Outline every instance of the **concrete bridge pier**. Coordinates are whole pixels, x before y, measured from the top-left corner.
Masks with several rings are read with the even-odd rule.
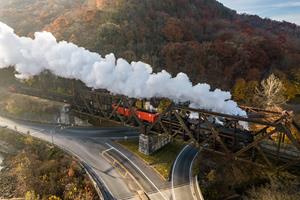
[[[171,136],[167,135],[159,134],[161,135],[156,135],[150,134],[152,135],[141,134],[139,137],[139,151],[144,154],[147,155],[149,155],[160,149],[168,144],[171,140]]]

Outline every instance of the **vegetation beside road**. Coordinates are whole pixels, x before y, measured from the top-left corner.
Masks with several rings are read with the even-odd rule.
[[[62,199],[69,200],[79,200],[83,199],[88,200],[95,200],[99,199],[95,190],[84,170],[77,162],[76,160],[69,156],[59,149],[45,142],[35,139],[30,136],[24,136],[5,129],[0,129],[0,139],[1,141],[13,146],[18,150],[14,153],[10,154],[6,154],[3,162],[4,168],[0,174],[0,199],[3,198],[24,197],[31,200],[58,200]]]
[[[118,143],[142,159],[148,164],[152,166],[155,169],[166,179],[168,179],[171,171],[172,169],[172,165],[176,158],[178,154],[182,148],[184,144],[177,141],[174,141],[157,151],[150,155],[149,156],[139,152],[138,147],[139,149],[138,144],[139,145],[137,140],[129,140],[127,141],[119,141]]]
[[[4,88],[0,88],[0,112],[5,115],[16,118],[43,122],[47,122],[55,123],[58,116],[63,105],[64,104],[34,97],[18,94],[12,94],[8,92]]]
[[[202,152],[196,162],[198,167],[200,167],[199,182],[205,199],[213,200],[226,199],[264,200],[291,200],[300,199],[300,190],[299,192],[300,177],[296,175],[293,175],[288,172],[281,171],[276,173],[275,169],[255,167],[252,165],[235,161],[229,162],[223,158],[207,152]]]

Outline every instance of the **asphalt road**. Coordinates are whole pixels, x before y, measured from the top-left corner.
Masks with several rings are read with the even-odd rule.
[[[115,199],[126,200],[124,199],[132,200],[139,199],[136,192],[142,188],[147,193],[151,200],[187,200],[198,199],[192,186],[194,182],[190,177],[191,165],[198,151],[190,146],[183,149],[176,160],[173,169],[173,177],[171,183],[161,179],[154,170],[131,153],[122,148],[111,141],[113,139],[138,138],[138,133],[128,128],[61,128],[57,126],[36,124],[25,122],[15,121],[0,117],[0,126],[6,126],[10,129],[29,134],[33,136],[49,142],[53,142],[56,145],[75,155],[91,169],[93,173],[105,187],[108,193]],[[130,180],[122,175],[119,170],[112,166],[112,163],[103,157],[103,152],[109,153],[123,164],[133,176],[141,187],[140,188]]]
[[[31,135],[49,142],[53,142],[57,145],[76,155],[79,159],[88,164],[88,165],[95,173],[106,187],[109,193],[116,199],[129,199],[136,196],[136,191],[128,186],[127,180],[124,179],[105,159],[101,158],[101,152],[109,148],[105,143],[108,141],[107,136],[115,138],[121,138],[125,136],[130,137],[138,137],[137,133],[135,133],[126,128],[100,129],[91,128],[83,129],[84,128],[76,129],[72,128],[68,129],[61,129],[57,127],[48,125],[40,125],[22,122],[16,122],[8,119],[0,118],[0,125],[6,126],[11,129],[15,129],[15,126],[19,132],[26,133],[30,132]]]
[[[195,179],[192,173],[192,165],[198,153],[198,149],[195,148],[190,145],[187,145],[182,149],[174,163],[172,171],[172,196],[173,200],[194,200],[201,199],[202,195],[197,190],[195,185],[196,183]]]

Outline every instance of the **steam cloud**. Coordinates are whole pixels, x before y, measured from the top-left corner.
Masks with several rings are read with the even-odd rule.
[[[108,54],[104,58],[100,55],[89,51],[74,44],[63,41],[58,43],[55,38],[50,32],[36,32],[33,39],[26,37],[20,37],[15,34],[13,29],[5,24],[0,22],[0,68],[5,68],[10,66],[14,66],[17,73],[16,78],[25,79],[39,74],[45,70],[49,70],[54,74],[61,77],[81,80],[89,87],[97,89],[106,89],[111,92],[117,94],[122,94],[130,97],[141,98],[164,97],[174,100],[176,102],[191,102],[191,107],[196,108],[200,108],[223,113],[235,115],[246,116],[246,112],[239,108],[236,102],[232,101],[230,92],[226,92],[219,89],[211,91],[211,87],[207,84],[197,84],[193,86],[187,75],[183,73],[179,73],[176,77],[172,77],[168,72],[164,70],[158,73],[154,73],[150,65],[142,62],[133,62],[130,64],[122,58],[116,59],[114,54]]]

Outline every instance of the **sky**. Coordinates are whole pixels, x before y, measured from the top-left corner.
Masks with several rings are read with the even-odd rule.
[[[255,14],[260,16],[264,18],[265,17],[280,21],[284,20],[290,22],[300,25],[300,0],[217,0],[220,2],[224,4],[225,6],[235,10],[239,13]]]

